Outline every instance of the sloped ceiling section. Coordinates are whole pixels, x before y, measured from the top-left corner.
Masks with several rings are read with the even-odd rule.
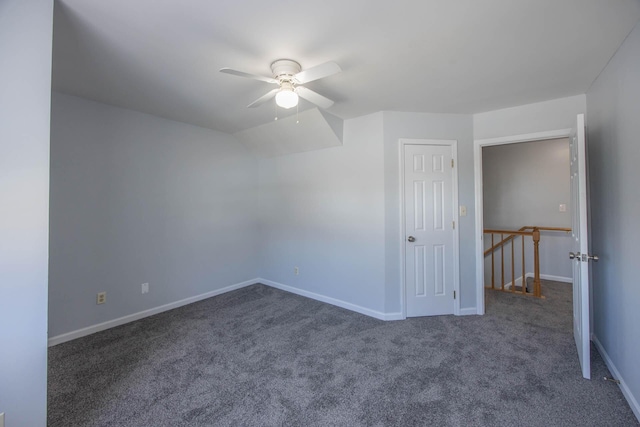
[[[263,158],[268,158],[309,151],[317,150],[342,145],[343,141],[343,120],[330,114],[315,108],[303,112],[297,116],[292,116],[235,133],[234,135],[257,156]]]

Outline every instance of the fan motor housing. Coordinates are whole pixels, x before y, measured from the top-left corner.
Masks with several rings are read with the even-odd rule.
[[[299,63],[295,61],[287,59],[280,59],[275,61],[271,65],[271,67],[274,77],[282,82],[283,81],[290,81],[294,75],[301,71],[301,67]]]

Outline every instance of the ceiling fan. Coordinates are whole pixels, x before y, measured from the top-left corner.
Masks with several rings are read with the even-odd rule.
[[[305,70],[302,70],[298,62],[288,59],[281,59],[274,61],[271,65],[271,69],[273,73],[273,77],[260,76],[228,68],[223,68],[218,71],[224,73],[249,78],[269,83],[279,85],[275,88],[248,105],[248,108],[258,107],[274,97],[278,106],[286,109],[294,107],[298,104],[298,96],[322,108],[327,109],[333,105],[334,101],[323,96],[314,91],[303,86],[304,84],[336,74],[342,71],[338,64],[334,62],[327,62]]]

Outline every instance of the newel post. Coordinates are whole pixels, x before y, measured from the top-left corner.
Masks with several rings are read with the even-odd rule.
[[[540,232],[537,227],[533,229],[534,256],[534,297],[541,297],[540,267],[539,262],[539,250]]]

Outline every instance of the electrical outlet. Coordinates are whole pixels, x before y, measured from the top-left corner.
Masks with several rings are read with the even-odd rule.
[[[143,283],[141,286],[141,293],[144,294],[148,293],[149,291],[149,283]]]
[[[97,294],[96,303],[98,305],[106,303],[106,292],[101,292]]]
[[[298,267],[294,267],[294,273],[296,276],[299,275],[299,269]]]
[[[567,210],[567,205],[565,204],[560,204],[559,207],[559,212],[566,212]]]
[[[467,214],[467,207],[463,205],[462,204],[459,208],[459,216],[466,216]]]

